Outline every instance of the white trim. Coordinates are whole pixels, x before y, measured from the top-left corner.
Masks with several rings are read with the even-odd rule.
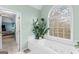
[[[16,11],[16,12],[10,9],[4,8],[0,6],[0,10],[4,12],[11,13],[14,14],[17,16],[20,14],[20,16],[19,17],[21,18],[21,13]],[[18,50],[20,50],[20,38],[19,38],[19,43],[17,48],[18,48]],[[19,28],[19,31],[20,31],[21,27]],[[19,34],[19,37],[20,37],[20,34]],[[21,25],[20,23],[19,25]],[[21,22],[21,19],[20,19]],[[17,19],[17,18],[16,18]],[[17,29],[16,30],[17,30]],[[20,32],[19,32],[20,33]]]
[[[71,14],[72,12],[71,18],[72,16],[71,25],[71,39],[69,40],[70,39],[65,39],[66,41],[73,42],[73,10],[72,6],[68,6],[70,9]],[[48,28],[49,26],[49,17],[52,10],[56,7],[58,6],[53,6],[50,10],[48,14],[47,23],[48,21]],[[61,39],[59,38],[61,37],[54,37],[49,35],[49,30],[48,32],[48,37],[56,38],[57,39]],[[63,41],[63,40],[60,40],[62,41]],[[61,38],[62,39],[64,38]]]
[[[73,9],[71,5],[71,10],[72,16],[71,27],[71,39],[73,43],[73,31],[74,33],[73,26],[74,26],[73,23],[74,25],[73,20],[74,20],[73,13]]]
[[[17,20],[16,21],[16,26],[17,24],[16,29],[16,39],[18,39],[17,41],[18,47],[19,52],[22,48],[20,44],[21,43],[20,38],[20,34],[21,26],[20,28],[21,24],[21,13],[17,13],[16,18],[17,19],[19,20]],[[19,19],[18,18],[19,16]]]
[[[0,10],[3,11],[8,12],[13,14],[17,14],[18,13],[13,10],[3,7],[0,6]]]

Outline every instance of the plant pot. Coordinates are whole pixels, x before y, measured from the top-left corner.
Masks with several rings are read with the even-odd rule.
[[[45,39],[39,38],[41,39],[35,39],[36,43],[43,46],[45,45]]]
[[[47,40],[42,38],[36,39],[33,37],[35,36],[32,36],[28,38],[28,42],[31,43],[33,43],[37,45],[38,44],[44,46],[45,44],[45,40]]]

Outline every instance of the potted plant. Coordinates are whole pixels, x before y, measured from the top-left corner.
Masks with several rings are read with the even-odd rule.
[[[41,18],[39,21],[38,18],[35,22],[33,19],[33,32],[35,36],[35,39],[40,40],[38,41],[44,41],[44,37],[48,31],[49,28],[47,28],[47,23],[44,18]],[[43,42],[43,43],[44,43],[45,42]]]
[[[77,42],[77,45],[74,46],[77,48],[79,48],[79,42]]]
[[[78,53],[79,53],[79,42],[76,42],[78,43],[74,46],[75,48],[75,52]]]

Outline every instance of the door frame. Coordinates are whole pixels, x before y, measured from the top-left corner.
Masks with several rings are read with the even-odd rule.
[[[0,7],[0,11],[3,11],[4,12],[5,11],[5,12],[13,13],[13,14],[16,14],[16,21],[15,22],[16,22],[16,25],[19,25],[18,30],[16,26],[16,35],[18,34],[18,37],[16,36],[16,39],[18,39],[16,43],[17,43],[18,47],[17,47],[19,52],[20,51],[22,47],[21,47],[21,45],[20,45],[20,29],[22,28],[20,27],[21,26],[21,13],[7,8]],[[19,24],[17,24],[17,20],[19,20]],[[17,32],[17,31],[19,31]],[[19,34],[18,33],[19,33]]]

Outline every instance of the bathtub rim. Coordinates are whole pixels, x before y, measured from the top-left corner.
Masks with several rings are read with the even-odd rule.
[[[73,46],[73,41],[68,39],[61,38],[52,36],[47,36],[46,39],[49,40],[56,41],[60,43],[63,43],[64,45]]]

